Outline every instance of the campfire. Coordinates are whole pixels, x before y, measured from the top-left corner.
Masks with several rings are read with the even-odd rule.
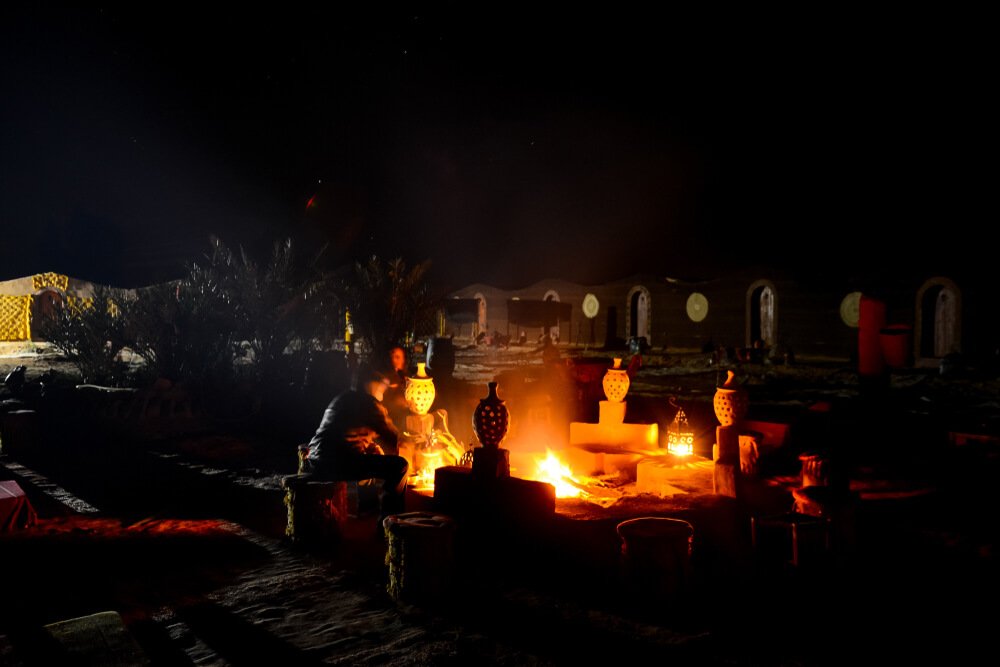
[[[576,479],[569,467],[558,458],[551,450],[547,450],[547,457],[537,460],[537,467],[534,475],[527,478],[552,484],[555,488],[557,498],[579,497],[585,494],[585,485]]]
[[[606,506],[614,502],[624,494],[622,490],[613,486],[609,481],[601,478],[574,473],[570,467],[556,452],[547,448],[544,456],[535,456],[532,461],[534,468],[519,476],[527,480],[548,483],[554,487],[556,498],[561,499],[575,498]],[[410,477],[410,486],[414,491],[426,495],[432,495],[434,490],[435,471],[444,466],[467,465],[462,463],[463,457],[450,448],[429,448],[417,451],[414,457],[414,471]]]
[[[694,433],[683,410],[671,396],[671,405],[677,409],[672,423],[668,428],[663,448],[658,445],[657,424],[628,424],[616,419],[609,419],[607,424],[570,424],[577,427],[595,426],[601,433],[585,432],[591,439],[575,446],[572,441],[566,451],[545,447],[543,452],[523,443],[511,449],[501,450],[509,460],[507,474],[525,481],[541,483],[552,487],[555,499],[584,501],[606,507],[629,495],[650,494],[668,496],[684,492],[674,484],[711,463],[693,455]],[[438,422],[434,425],[431,414],[408,417],[408,426],[424,426],[423,434],[407,432],[406,436],[412,447],[407,457],[411,464],[410,489],[422,495],[435,497],[438,472],[443,468],[474,468],[475,453],[484,445],[469,446],[455,438],[448,429],[448,414],[443,409],[434,412]],[[552,434],[534,433],[528,441],[547,441]],[[620,404],[603,402],[604,413]],[[605,444],[597,436],[605,434],[611,439]],[[610,417],[624,417],[624,412],[620,410]],[[634,436],[630,442],[626,436]]]
[[[536,468],[533,474],[529,474],[525,478],[530,480],[548,483],[555,487],[556,499],[576,498],[603,505],[611,504],[622,496],[622,491],[613,488],[599,478],[574,474],[568,465],[560,459],[556,453],[547,448],[545,457],[536,459]]]

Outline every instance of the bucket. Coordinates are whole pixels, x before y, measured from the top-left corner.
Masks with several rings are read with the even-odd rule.
[[[685,591],[691,570],[691,556],[693,537],[693,526],[685,520],[662,517],[639,517],[619,523],[616,530],[622,541],[621,552],[622,574],[627,588],[633,593],[644,597],[663,598],[674,596]]]
[[[881,329],[879,338],[883,358],[887,366],[891,368],[902,368],[910,365],[910,356],[912,329],[909,325],[895,324]]]

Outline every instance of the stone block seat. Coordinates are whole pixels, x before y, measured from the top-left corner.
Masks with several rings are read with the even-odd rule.
[[[378,481],[369,479],[321,480],[304,471],[304,460],[308,452],[308,446],[303,444],[298,447],[299,473],[282,477],[281,485],[285,492],[284,503],[287,509],[286,538],[296,544],[313,547],[332,547],[341,541],[347,521],[377,509]]]

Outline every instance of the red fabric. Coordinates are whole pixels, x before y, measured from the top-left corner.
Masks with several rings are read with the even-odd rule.
[[[37,515],[27,498],[24,492],[15,481],[9,480],[0,482],[0,532],[8,532],[29,527],[37,523]]]

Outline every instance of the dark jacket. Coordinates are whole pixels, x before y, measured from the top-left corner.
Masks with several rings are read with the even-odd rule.
[[[321,460],[330,465],[349,457],[367,453],[376,440],[384,448],[395,449],[398,441],[398,431],[390,419],[385,407],[369,393],[362,391],[348,390],[335,397],[326,409],[319,427],[309,443],[308,458],[315,463]]]

